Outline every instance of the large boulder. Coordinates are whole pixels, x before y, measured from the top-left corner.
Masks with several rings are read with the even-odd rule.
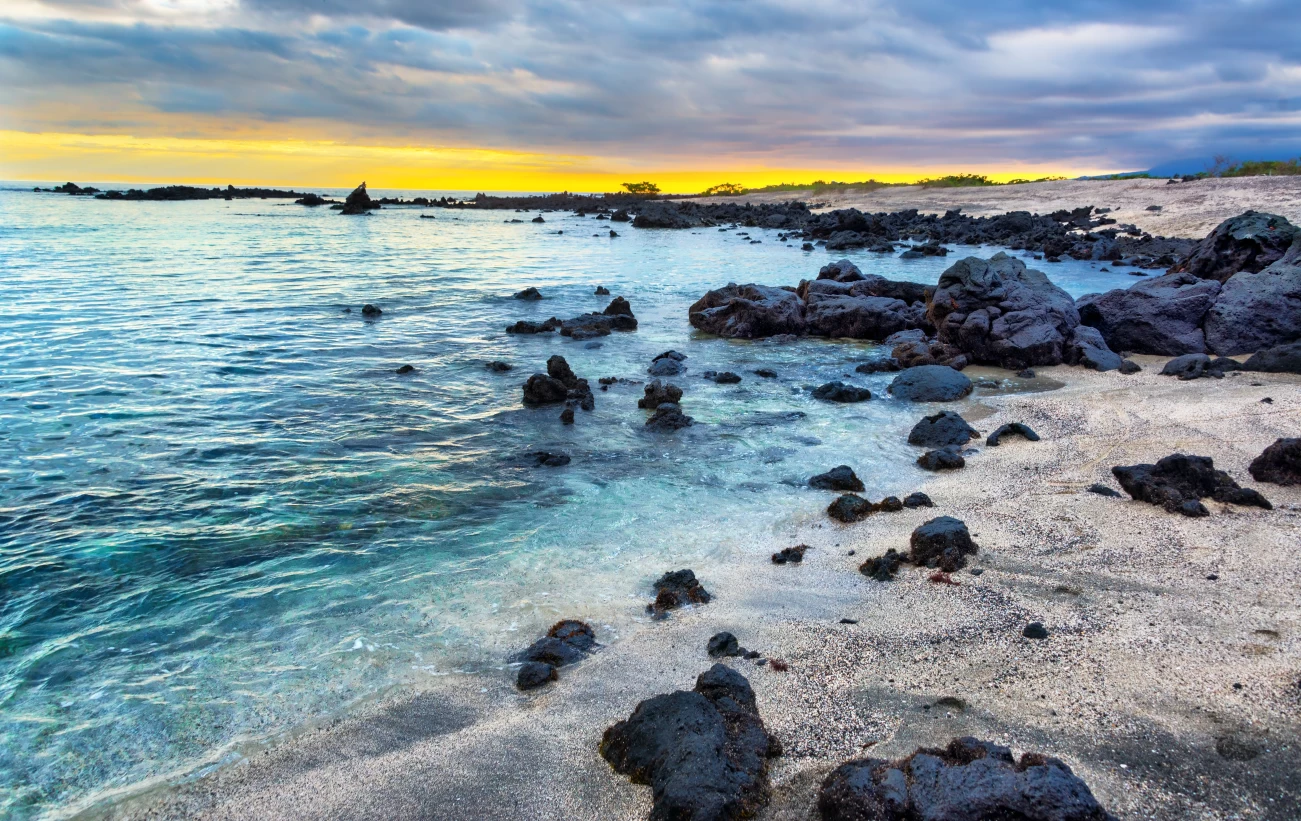
[[[899,331],[922,327],[926,324],[924,311],[920,305],[909,305],[898,299],[875,296],[849,296],[831,295],[814,292],[809,294],[805,312],[808,334],[833,338],[881,340]]]
[[[652,788],[651,821],[727,821],[751,817],[769,801],[768,759],[781,753],[780,742],[768,733],[759,714],[754,692],[745,677],[720,662],[698,677],[694,689],[655,696],[640,703],[630,717],[606,729],[600,744],[600,754],[614,770]]]
[[[1157,355],[1177,356],[1182,354],[1206,352],[1206,342],[1201,323],[1220,292],[1222,286],[1218,281],[1199,278],[1185,272],[1144,280],[1129,288],[1082,296],[1077,302],[1081,322],[1098,330],[1111,350]]]
[[[1113,467],[1112,472],[1123,488],[1134,499],[1161,506],[1169,512],[1178,512],[1188,516],[1204,516],[1209,514],[1199,500],[1208,497],[1221,502],[1241,505],[1256,506],[1269,510],[1273,507],[1258,491],[1242,488],[1224,471],[1215,469],[1211,458],[1176,453],[1160,459],[1155,465],[1147,464]]]
[[[1224,281],[1241,272],[1258,272],[1280,259],[1301,235],[1301,230],[1294,226],[1284,217],[1266,213],[1247,211],[1222,223],[1200,243],[1184,262],[1171,268],[1171,272],[1186,272],[1200,278]]]
[[[1265,349],[1254,354],[1244,362],[1241,369],[1249,371],[1301,374],[1301,341]]]
[[[1280,438],[1264,450],[1257,458],[1252,461],[1248,469],[1253,478],[1260,482],[1266,482],[1285,486],[1301,484],[1301,438]]]
[[[967,737],[952,740],[945,749],[921,748],[902,760],[892,762],[873,758],[851,760],[839,766],[823,782],[817,799],[822,821],[994,821],[1115,821],[1093,796],[1087,785],[1062,761],[1039,753],[1025,753],[1018,762],[1007,747]]]
[[[785,289],[752,284],[738,285],[733,283],[719,289],[709,291],[689,309],[689,323],[697,329],[728,338],[758,338],[784,334],[803,334],[807,330],[803,302],[794,292]]]
[[[1286,257],[1261,271],[1236,273],[1225,282],[1218,297],[1206,315],[1204,326],[1208,349],[1223,356],[1251,353],[1301,340],[1301,243]]]
[[[1079,315],[1073,299],[1040,271],[1028,269],[1018,260],[1000,252],[986,261],[972,256],[959,261],[942,274],[928,309],[928,316],[941,342],[955,345],[977,362],[992,364],[1015,370],[1037,365],[1055,365],[1063,362],[1063,349],[1071,332],[1079,323]]]
[[[1100,371],[1121,370],[1124,360],[1110,349],[1100,333],[1096,328],[1080,325],[1072,330],[1063,349],[1064,362]]]
[[[945,411],[924,418],[917,423],[909,434],[908,443],[912,445],[930,448],[940,448],[951,445],[960,446],[979,436],[978,432],[973,428],[958,414],[952,411]]]
[[[969,395],[973,389],[973,383],[968,377],[953,368],[943,365],[925,365],[908,368],[901,372],[890,384],[889,391],[897,399],[913,402],[940,402],[955,401]]]
[[[347,196],[340,212],[345,215],[363,215],[381,208],[380,204],[373,201],[368,195],[366,183],[364,181]]]

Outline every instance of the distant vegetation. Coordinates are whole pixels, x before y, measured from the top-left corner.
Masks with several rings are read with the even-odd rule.
[[[1015,179],[1005,183],[996,182],[983,175],[969,174],[960,174],[901,183],[889,183],[870,179],[865,181],[847,182],[817,180],[810,183],[784,183],[755,188],[747,188],[731,183],[725,183],[711,187],[702,192],[700,196],[730,196],[746,194],[794,191],[810,191],[814,194],[852,189],[869,191],[887,187],[910,186],[920,186],[930,188],[969,187],[1010,185],[1060,180],[1065,178],[1058,176],[1051,176],[1033,180],[1025,179]]]
[[[658,185],[648,181],[633,183],[622,183],[622,185],[630,194],[639,195],[656,195],[660,193],[660,189]]]
[[[1270,176],[1296,176],[1301,175],[1301,158],[1296,158],[1289,160],[1265,161],[1247,161],[1234,164],[1212,176],[1227,177]]]

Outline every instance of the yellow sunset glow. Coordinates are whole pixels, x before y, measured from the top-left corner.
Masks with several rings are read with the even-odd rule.
[[[730,166],[713,158],[695,167],[660,167],[611,158],[454,147],[359,145],[326,141],[153,137],[0,131],[0,179],[21,180],[97,182],[263,185],[345,188],[365,179],[373,188],[475,191],[615,191],[626,181],[652,180],[666,192],[694,193],[724,181],[752,187],[783,183],[822,180],[902,182],[953,173],[982,173],[997,181],[1053,175],[1074,176],[1105,171],[1033,165],[991,168],[977,166],[892,168],[867,165],[860,168],[785,168]]]

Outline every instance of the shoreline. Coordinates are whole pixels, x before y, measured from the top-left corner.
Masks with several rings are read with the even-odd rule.
[[[809,492],[808,516],[778,526],[770,538],[693,568],[716,601],[654,623],[631,614],[622,636],[541,692],[517,694],[508,676],[453,678],[427,690],[397,693],[327,727],[302,733],[210,774],[85,813],[97,817],[489,817],[642,818],[650,807],[650,791],[614,774],[595,750],[603,730],[649,696],[685,687],[710,664],[704,641],[718,630],[732,630],[743,644],[791,664],[787,673],[729,658],[753,683],[765,723],[787,749],[773,767],[774,800],[758,819],[808,819],[820,778],[848,757],[893,757],[964,733],[1060,757],[1087,781],[1104,806],[1120,818],[1286,818],[1288,802],[1301,800],[1301,725],[1296,718],[1301,670],[1300,556],[1292,545],[1301,519],[1301,490],[1251,482],[1245,464],[1276,438],[1293,434],[1301,411],[1301,377],[1251,372],[1185,382],[1158,375],[1161,357],[1135,357],[1145,370],[1131,377],[1061,366],[1037,370],[1065,386],[1048,392],[985,395],[942,405],[917,405],[917,418],[940,409],[956,409],[985,434],[1003,422],[1026,421],[1044,440],[984,448],[961,470],[919,484],[936,508],[877,514],[855,525],[836,525],[821,512],[835,495]],[[1210,503],[1211,517],[1190,520],[1139,502],[1081,492],[1095,480],[1112,486],[1111,465],[1150,462],[1175,451],[1211,456],[1219,468],[1274,502],[1273,512]],[[984,574],[957,573],[958,587],[929,584],[921,570],[907,569],[892,583],[873,582],[856,571],[862,559],[905,546],[912,527],[941,514],[963,518],[981,549],[974,563]],[[796,541],[813,545],[801,566],[772,566],[767,555]],[[1041,620],[1052,634],[1044,643],[1021,638],[1020,628]]]

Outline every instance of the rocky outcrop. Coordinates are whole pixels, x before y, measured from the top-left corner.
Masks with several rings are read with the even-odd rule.
[[[728,338],[757,338],[786,334],[805,334],[804,303],[793,291],[754,284],[746,285],[730,284],[723,288],[710,291],[689,308],[689,323],[697,329]]]
[[[1301,484],[1301,438],[1280,438],[1264,450],[1249,466],[1248,471],[1256,481],[1288,486]]]
[[[897,399],[913,402],[941,402],[956,401],[969,395],[973,389],[973,384],[970,379],[960,372],[944,365],[924,365],[908,368],[895,377],[889,387],[889,392]]]
[[[506,333],[525,335],[551,333],[561,327],[561,321],[557,318],[553,317],[540,322],[524,320],[520,320],[506,328]]]
[[[372,210],[378,210],[383,206],[373,201],[368,195],[365,182],[361,182],[347,197],[341,209],[341,214],[348,215],[360,215],[367,214]]]
[[[549,629],[546,635],[524,650],[513,655],[508,661],[523,664],[517,675],[517,687],[522,690],[532,689],[558,679],[557,668],[580,661],[599,647],[593,629],[587,624],[578,620],[567,619],[558,622]]]
[[[547,374],[536,373],[529,377],[524,386],[523,393],[523,401],[526,406],[539,406],[572,401],[584,410],[589,411],[594,410],[594,397],[587,380],[578,378],[562,356],[554,355],[547,360]]]
[[[585,339],[608,335],[613,331],[633,331],[637,329],[638,323],[628,302],[622,297],[616,297],[602,313],[588,313],[563,321],[560,325],[560,335],[580,339]]]
[[[1249,371],[1301,374],[1301,341],[1266,349],[1255,353],[1243,363],[1242,369]]]
[[[768,733],[759,714],[753,689],[741,674],[719,662],[698,677],[694,689],[656,696],[638,704],[631,716],[605,730],[598,751],[617,773],[627,775],[634,783],[650,785],[652,791],[651,821],[731,821],[750,817],[767,804],[770,794],[768,759],[781,754],[780,742]]]
[[[694,419],[684,414],[678,404],[667,402],[659,405],[654,412],[645,422],[645,429],[652,432],[661,433],[669,433],[694,425]]]
[[[531,301],[535,301],[543,299],[542,295],[536,287],[530,286],[514,294],[513,298],[518,300]]]
[[[917,446],[932,448],[939,448],[952,445],[962,446],[972,439],[979,436],[978,432],[973,428],[958,414],[952,411],[945,411],[924,418],[917,423],[909,434],[908,443]]]
[[[1282,258],[1294,242],[1301,238],[1301,230],[1294,226],[1284,217],[1266,213],[1247,211],[1222,223],[1208,236],[1200,242],[1185,261],[1172,267],[1171,272],[1186,272],[1196,277],[1224,282],[1240,272],[1259,272]]]
[[[1208,349],[1222,356],[1252,353],[1301,340],[1301,242],[1297,242],[1289,254],[1272,265],[1257,272],[1243,272],[1235,274],[1225,281],[1219,295],[1205,317],[1204,326]]]
[[[811,488],[847,492],[862,492],[865,488],[863,483],[856,475],[851,467],[847,465],[840,465],[824,473],[816,475],[810,478],[808,483]]]
[[[1186,272],[1144,280],[1131,287],[1083,296],[1076,302],[1082,324],[1098,329],[1110,350],[1145,354],[1175,356],[1206,351],[1206,340],[1202,327],[1205,317],[1221,290],[1221,284],[1215,280],[1202,279]]]
[[[1208,457],[1173,454],[1160,459],[1155,465],[1145,464],[1112,467],[1112,472],[1123,488],[1132,498],[1160,506],[1170,512],[1178,512],[1188,516],[1205,516],[1210,514],[1199,500],[1211,498],[1223,503],[1260,507],[1269,510],[1273,507],[1259,492],[1241,487],[1225,472],[1214,468],[1213,460]]]
[[[966,557],[975,554],[978,550],[966,526],[961,520],[946,515],[932,519],[915,529],[911,535],[909,559],[915,564],[951,572],[957,571],[966,565]]]
[[[642,409],[654,410],[666,403],[678,404],[684,392],[678,386],[663,382],[659,379],[655,379],[645,386],[643,398],[638,400],[638,407]]]
[[[647,611],[657,618],[663,618],[667,616],[668,611],[690,604],[706,604],[713,598],[697,579],[693,571],[688,569],[667,572],[655,582],[653,588],[657,595],[652,603],[647,605]]]
[[[1242,366],[1235,360],[1224,357],[1218,357],[1213,359],[1205,354],[1189,354],[1169,360],[1161,370],[1162,375],[1175,376],[1184,381],[1206,377],[1221,379],[1228,372],[1240,370]]]
[[[1087,786],[1063,761],[1038,753],[1025,753],[1018,762],[1007,747],[967,737],[952,740],[945,749],[921,748],[905,758],[894,762],[871,758],[851,760],[839,766],[822,782],[817,805],[823,821],[990,821],[1000,819],[1023,821],[1114,821],[1113,817],[1100,805]]]
[[[957,346],[975,361],[1017,370],[1036,365],[1054,365],[1063,362],[1063,348],[1080,319],[1073,300],[1063,289],[1052,284],[1042,272],[1026,268],[1020,260],[999,253],[987,260],[971,257],[959,261],[942,274],[927,313],[940,341]]]

